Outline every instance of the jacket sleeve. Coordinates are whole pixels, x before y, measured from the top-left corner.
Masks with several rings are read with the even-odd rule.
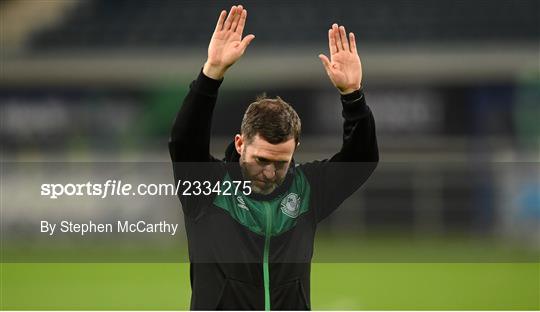
[[[172,127],[168,144],[171,158],[173,162],[204,162],[213,160],[209,152],[211,124],[213,112],[215,106],[219,88],[223,80],[214,80],[204,75],[201,70],[197,79],[190,84],[190,89],[184,100],[182,105],[177,114]]]
[[[173,163],[174,180],[176,185],[184,181],[212,181],[217,172],[217,160],[209,154],[210,136],[212,116],[218,93],[222,80],[214,80],[204,75],[201,70],[197,79],[190,84],[190,88],[176,116],[172,127],[168,144],[170,156]],[[184,215],[188,217],[197,218],[203,214],[201,200],[201,196],[182,196],[181,192],[188,186],[180,184],[178,196],[182,205]]]
[[[343,141],[340,151],[328,159],[312,162],[298,166],[306,175],[313,190],[312,194],[312,206],[315,210],[317,222],[321,221],[334,211],[341,203],[358,189],[369,177],[376,167],[379,160],[378,149],[376,137],[374,117],[366,103],[363,91],[361,89],[349,94],[340,96],[343,108],[342,115],[344,119],[343,128]]]

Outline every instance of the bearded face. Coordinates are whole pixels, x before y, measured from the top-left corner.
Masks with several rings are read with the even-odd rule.
[[[235,139],[235,145],[240,154],[240,166],[244,179],[251,181],[252,191],[264,195],[269,194],[282,184],[285,179],[296,145],[294,138],[278,144],[271,144],[257,135],[247,143],[239,134]]]

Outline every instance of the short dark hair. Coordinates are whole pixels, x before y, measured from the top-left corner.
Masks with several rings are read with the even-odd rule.
[[[241,133],[249,143],[257,134],[270,143],[275,144],[282,143],[294,137],[295,143],[298,144],[301,130],[301,122],[299,117],[295,110],[286,102],[278,96],[275,98],[268,98],[265,93],[256,98],[256,101],[250,104],[244,115],[241,126]]]

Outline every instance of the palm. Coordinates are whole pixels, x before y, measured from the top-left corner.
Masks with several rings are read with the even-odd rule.
[[[208,59],[212,62],[218,64],[222,64],[230,66],[232,64],[244,53],[241,47],[241,36],[235,32],[228,32],[220,31],[222,32],[214,33],[212,38],[208,50]]]
[[[361,84],[362,76],[361,62],[357,52],[355,39],[353,33],[350,33],[348,41],[347,39],[344,27],[338,27],[335,23],[329,31],[329,37],[330,59],[323,55],[319,55],[325,67],[327,73],[334,86],[339,89],[341,93],[348,93],[360,88]]]
[[[336,87],[341,87],[343,88],[349,85],[354,85],[355,83],[360,81],[361,70],[360,59],[357,55],[343,51],[341,51],[332,55],[331,56],[331,66],[329,74]]]
[[[243,54],[248,45],[255,36],[251,34],[242,39],[242,35],[247,15],[247,11],[243,9],[241,5],[238,6],[233,6],[227,18],[226,11],[222,11],[220,15],[214,32],[211,39],[208,49],[208,58],[207,62],[212,65],[227,68],[236,62]]]

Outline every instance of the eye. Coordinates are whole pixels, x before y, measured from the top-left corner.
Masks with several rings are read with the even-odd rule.
[[[268,166],[269,164],[273,164],[276,171],[277,170],[281,170],[285,168],[288,162],[289,161],[274,161],[267,159],[263,157],[259,157],[255,156],[254,158],[257,164],[261,166]]]
[[[257,157],[255,158],[257,162],[258,163],[262,165],[266,165],[270,163],[269,162],[267,159],[261,157]]]

